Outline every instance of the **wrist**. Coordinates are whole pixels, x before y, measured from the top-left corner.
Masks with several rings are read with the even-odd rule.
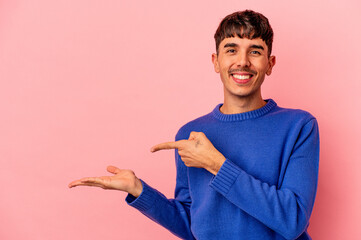
[[[143,186],[141,181],[139,180],[141,179],[136,178],[134,184],[133,188],[129,191],[127,192],[137,198],[138,197],[139,197],[143,190]]]
[[[221,153],[217,158],[216,157],[214,162],[208,171],[215,175],[216,175],[225,161],[226,159]]]

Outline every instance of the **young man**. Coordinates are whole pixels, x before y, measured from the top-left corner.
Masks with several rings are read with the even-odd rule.
[[[151,148],[152,152],[164,149],[175,149],[175,155],[177,171],[175,198],[169,199],[136,177],[132,171],[109,166],[108,171],[116,175],[106,177],[84,178],[73,182],[68,186],[96,186],[108,189],[115,189],[128,192],[126,202],[183,239],[311,239],[307,232],[309,221],[315,198],[318,174],[319,146],[318,126],[315,118],[305,111],[281,108],[272,99],[264,100],[261,95],[261,86],[266,75],[270,75],[275,64],[275,57],[271,55],[273,32],[266,18],[261,14],[248,10],[227,15],[220,24],[215,34],[217,53],[212,55],[215,72],[219,73],[224,86],[224,103],[217,105],[211,113],[191,121],[179,129],[174,142],[161,143]]]

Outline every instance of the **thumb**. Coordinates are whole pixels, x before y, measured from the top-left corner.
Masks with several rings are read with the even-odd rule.
[[[188,140],[193,140],[197,138],[199,134],[197,133],[199,132],[192,131],[189,136]]]
[[[107,171],[111,173],[116,174],[120,172],[121,170],[118,168],[114,166],[112,166],[111,165],[107,167]]]

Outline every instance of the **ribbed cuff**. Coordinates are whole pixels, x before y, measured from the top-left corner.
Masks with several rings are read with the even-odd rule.
[[[143,189],[141,193],[137,198],[130,194],[128,194],[125,200],[128,204],[129,205],[139,210],[140,211],[144,212],[151,208],[154,204],[155,199],[156,199],[154,195],[156,194],[155,190],[148,185],[142,180],[140,179],[142,183]]]
[[[232,186],[236,180],[239,175],[241,170],[238,166],[228,159],[226,159],[226,160],[223,164],[220,169],[211,182],[210,185],[213,189],[219,192],[223,195],[226,196]]]

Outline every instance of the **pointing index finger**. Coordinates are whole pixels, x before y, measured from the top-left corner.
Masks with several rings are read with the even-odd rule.
[[[150,151],[153,152],[154,152],[165,149],[178,149],[181,145],[182,141],[186,141],[184,140],[178,140],[180,141],[172,142],[167,142],[158,144],[152,147]]]

